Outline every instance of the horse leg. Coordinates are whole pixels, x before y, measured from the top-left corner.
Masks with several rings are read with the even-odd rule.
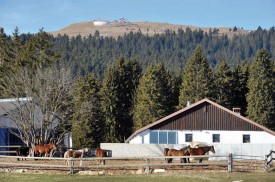
[[[174,159],[170,158],[168,159],[168,163],[172,163],[172,160]]]
[[[183,162],[186,163],[187,163],[187,162],[186,158],[183,158]]]
[[[17,152],[16,150],[16,155],[19,156],[20,155],[18,150]],[[21,159],[17,158],[17,162],[18,161]]]

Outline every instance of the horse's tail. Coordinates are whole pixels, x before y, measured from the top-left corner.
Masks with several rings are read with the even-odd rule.
[[[164,156],[168,156],[169,150],[171,149],[167,148],[164,148]]]
[[[68,152],[67,150],[64,154],[64,158],[69,158],[68,153]],[[66,166],[68,163],[68,161],[66,160],[64,160]]]
[[[64,158],[68,158],[68,152],[67,150],[64,154]]]

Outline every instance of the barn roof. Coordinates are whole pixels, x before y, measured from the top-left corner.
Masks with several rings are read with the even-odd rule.
[[[10,98],[6,99],[0,99],[0,116],[3,116],[7,114],[7,112],[13,111],[14,110],[20,105],[24,105],[25,103],[28,99],[29,98],[18,98],[20,99],[13,98]]]
[[[182,109],[167,116],[148,125],[134,132],[125,142],[128,143],[133,137],[142,132],[148,129],[152,129],[156,127],[157,125],[165,123],[168,120],[183,113],[188,112],[194,108],[196,107],[204,104],[207,103],[216,107],[225,112],[238,118],[245,122],[250,124],[257,128],[258,128],[258,130],[267,132],[268,133],[275,136],[275,132],[263,126],[244,117],[239,114],[232,111],[214,102],[208,99],[203,99],[189,106]]]

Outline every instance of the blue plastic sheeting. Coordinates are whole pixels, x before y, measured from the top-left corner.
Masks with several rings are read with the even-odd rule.
[[[8,128],[0,128],[0,146],[7,146],[8,145],[8,141],[9,133]],[[2,148],[0,147],[1,152],[2,151],[5,151],[9,149],[7,148]],[[0,154],[0,155],[4,155],[5,154]]]
[[[0,146],[4,146],[8,145],[8,143],[9,129],[7,128],[0,128]],[[1,151],[1,147],[0,149]]]

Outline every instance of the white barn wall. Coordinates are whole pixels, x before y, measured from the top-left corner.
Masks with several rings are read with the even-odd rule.
[[[221,131],[205,130],[199,131],[189,130],[185,130],[183,131],[177,131],[177,136],[178,136],[177,140],[179,144],[184,144],[185,142],[185,134],[193,134],[193,141],[197,141],[201,142],[212,143],[212,135],[215,134],[220,134],[220,143],[218,144],[242,144],[243,142],[243,135],[246,134],[250,135],[250,143],[253,144],[274,143],[275,141],[275,136],[272,135],[264,131]],[[145,130],[145,131],[134,137],[129,142],[129,143],[134,144],[149,144],[150,142],[150,135],[149,130]]]
[[[115,157],[157,157],[164,156],[163,154],[164,148],[168,147],[169,148],[177,148],[179,147],[171,144],[167,145],[168,144],[139,144],[117,143],[101,143],[100,147],[103,149],[107,149],[112,150],[112,156]],[[271,150],[275,150],[275,143],[271,144],[214,144],[215,149],[216,153],[215,154],[209,153],[209,155],[224,155],[228,156],[231,152],[235,159],[255,159],[264,160],[265,155],[267,155]],[[216,157],[212,157],[208,160],[227,160],[227,158]]]

